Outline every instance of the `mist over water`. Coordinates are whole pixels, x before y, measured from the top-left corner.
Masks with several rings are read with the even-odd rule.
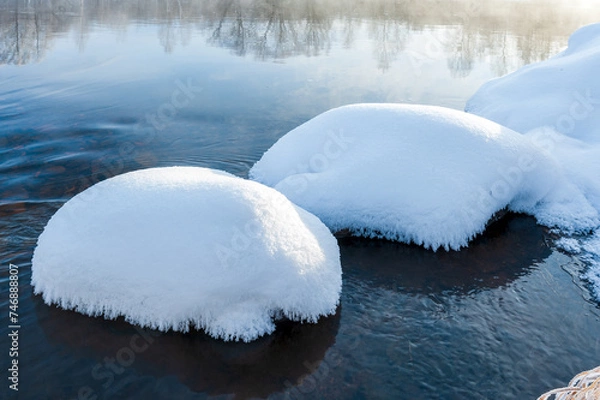
[[[600,14],[595,1],[516,1],[494,0],[473,1],[459,0],[427,0],[416,2],[409,0],[333,0],[329,1],[305,0],[294,1],[240,0],[176,1],[164,0],[142,3],[138,0],[112,1],[45,1],[10,0],[1,2],[0,63],[21,65],[41,60],[56,39],[70,33],[79,49],[84,52],[90,37],[98,27],[107,27],[121,40],[126,40],[128,30],[132,25],[149,24],[158,25],[157,39],[166,53],[171,53],[181,46],[188,46],[195,35],[202,34],[211,45],[229,49],[236,55],[254,57],[261,60],[274,60],[297,56],[317,56],[328,53],[333,47],[356,48],[365,37],[374,45],[372,51],[379,68],[386,69],[408,50],[411,33],[440,29],[448,30],[430,38],[436,42],[423,49],[424,56],[445,55],[449,70],[458,76],[467,75],[478,61],[493,61],[495,74],[504,74],[516,66],[546,59],[565,44],[565,39],[578,27],[596,21]]]

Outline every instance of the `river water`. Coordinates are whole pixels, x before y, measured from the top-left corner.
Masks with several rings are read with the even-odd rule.
[[[462,109],[468,97],[485,81],[551,56],[566,46],[568,36],[580,26],[600,20],[600,4],[593,1],[334,0],[76,1],[0,0],[0,248],[2,324],[2,371],[8,368],[6,336],[10,263],[19,266],[20,288],[20,399],[145,399],[264,398],[285,399],[531,399],[551,388],[564,385],[574,374],[600,364],[600,308],[580,276],[586,266],[578,259],[556,251],[552,234],[526,216],[510,216],[491,226],[487,233],[462,252],[430,252],[415,246],[354,238],[340,238],[344,278],[341,304],[336,315],[311,326],[282,321],[275,333],[250,344],[224,343],[197,332],[187,334],[141,331],[124,322],[91,318],[45,305],[29,286],[32,253],[39,234],[53,213],[70,198],[96,182],[127,171],[156,166],[187,165],[217,168],[242,176],[278,138],[297,125],[330,108],[355,102],[401,102],[430,104]],[[4,377],[1,391],[12,396]],[[173,101],[174,92],[186,94]]]

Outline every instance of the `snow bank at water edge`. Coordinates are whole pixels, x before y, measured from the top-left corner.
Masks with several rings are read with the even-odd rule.
[[[600,24],[593,24],[580,29],[571,36],[567,49],[549,60],[524,67],[513,73],[485,84],[467,103],[467,111],[490,119],[520,132],[551,154],[564,171],[569,187],[563,188],[584,201],[567,203],[555,202],[553,216],[545,221],[551,226],[555,218],[561,218],[564,225],[586,219],[590,221],[588,230],[596,230],[596,237],[579,239],[563,239],[557,243],[559,247],[572,252],[576,250],[591,264],[586,276],[595,288],[596,296],[600,300],[600,246],[598,239],[600,223],[591,216],[600,212]],[[563,235],[573,233],[574,229],[563,229]],[[538,215],[543,221],[546,217]]]
[[[358,104],[330,110],[316,117],[285,135],[266,152],[250,171],[251,178],[279,190],[295,203],[315,214],[334,231],[349,229],[353,234],[416,243],[431,248],[459,249],[484,229],[494,214],[507,207],[511,210],[533,214],[544,211],[548,218],[560,219],[554,214],[563,210],[548,208],[543,201],[550,193],[568,207],[571,201],[582,200],[552,191],[564,181],[556,163],[528,139],[517,133],[488,120],[458,111],[439,107],[395,104]]]

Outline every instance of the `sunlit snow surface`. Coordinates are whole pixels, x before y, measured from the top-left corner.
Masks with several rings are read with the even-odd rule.
[[[251,178],[276,190],[220,172],[199,168],[159,168],[128,173],[97,184],[70,200],[55,214],[40,237],[33,259],[32,284],[45,301],[91,315],[124,316],[128,321],[160,330],[202,328],[215,337],[248,341],[273,331],[276,317],[313,321],[336,310],[342,286],[338,245],[328,229],[415,243],[431,248],[460,249],[482,230],[495,214],[505,209],[532,214],[540,223],[556,229],[565,236],[556,244],[567,252],[577,253],[590,267],[584,276],[600,294],[600,23],[579,29],[570,39],[568,49],[548,61],[524,67],[513,74],[486,83],[468,102],[465,113],[439,107],[393,104],[361,104],[336,108],[316,117],[288,133],[269,149],[250,171]],[[321,218],[325,225],[314,216],[292,204],[290,200]]]
[[[597,231],[594,237],[583,242],[584,258],[590,265],[588,271],[584,274],[584,278],[590,282],[595,291],[596,298],[600,301],[600,231]]]
[[[467,103],[467,111],[490,119],[520,132],[551,154],[561,166],[572,188],[576,189],[577,195],[585,199],[578,208],[558,204],[556,208],[563,208],[563,221],[575,220],[589,213],[591,209],[600,213],[600,23],[581,28],[571,36],[567,49],[547,61],[527,66],[513,73],[485,84]],[[596,295],[600,300],[600,241],[597,223],[595,236],[582,239],[563,239],[557,244],[567,251],[577,250],[590,265],[586,277],[595,288]]]
[[[90,315],[102,315],[109,319],[124,316],[129,322],[162,330],[188,331],[192,327],[205,329],[211,336],[248,341],[273,331],[274,319],[284,316],[291,319],[314,322],[321,316],[335,313],[341,290],[341,267],[337,242],[326,227],[314,216],[295,206],[279,193],[265,186],[211,169],[188,167],[172,167],[141,170],[118,176],[99,183],[72,198],[52,217],[39,239],[33,258],[32,281],[36,293],[42,293],[45,302]]]
[[[550,224],[577,231],[588,229],[598,221],[595,209],[588,209],[582,217],[564,219],[563,207],[581,209],[585,200],[570,187],[558,165],[548,154],[522,135],[488,120],[467,113],[439,107],[395,104],[359,104],[334,109],[318,116],[290,132],[279,140],[250,171],[251,178],[277,189],[297,204],[315,214],[334,231],[348,229],[354,234],[416,243],[431,248],[459,249],[484,229],[494,214],[505,208],[538,216]]]

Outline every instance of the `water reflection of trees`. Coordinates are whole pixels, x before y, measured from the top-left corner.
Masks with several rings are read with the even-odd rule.
[[[23,64],[37,61],[41,58],[55,36],[73,31],[78,46],[83,50],[92,24],[108,25],[111,29],[125,32],[130,24],[142,21],[159,25],[159,41],[167,53],[173,52],[177,46],[188,44],[195,29],[206,33],[209,43],[228,49],[240,56],[250,55],[262,60],[280,59],[300,55],[311,56],[326,53],[336,44],[350,49],[365,32],[374,44],[373,53],[380,69],[388,69],[409,46],[411,34],[443,27],[451,32],[440,40],[448,67],[455,77],[467,76],[476,62],[485,60],[499,75],[519,66],[508,64],[520,60],[519,64],[534,62],[546,58],[565,43],[565,38],[580,25],[597,20],[600,10],[589,9],[585,14],[571,2],[557,1],[550,5],[542,0],[511,2],[499,0],[420,0],[157,0],[150,2],[139,0],[0,0],[0,64]]]
[[[53,26],[51,9],[44,7],[44,1],[39,0],[28,2],[13,1],[13,8],[5,7],[0,8],[0,63],[5,64],[5,63],[21,65],[39,60],[48,46],[47,41],[49,33]]]
[[[210,42],[222,47],[231,49],[236,54],[242,56],[250,53],[263,60],[270,59],[278,59],[302,54],[309,56],[317,55],[328,50],[331,44],[332,20],[326,6],[326,2],[314,0],[297,1],[287,0],[280,1],[274,0],[251,1],[235,0],[230,0],[222,2],[215,2],[215,9],[206,19],[206,27],[211,31]]]

